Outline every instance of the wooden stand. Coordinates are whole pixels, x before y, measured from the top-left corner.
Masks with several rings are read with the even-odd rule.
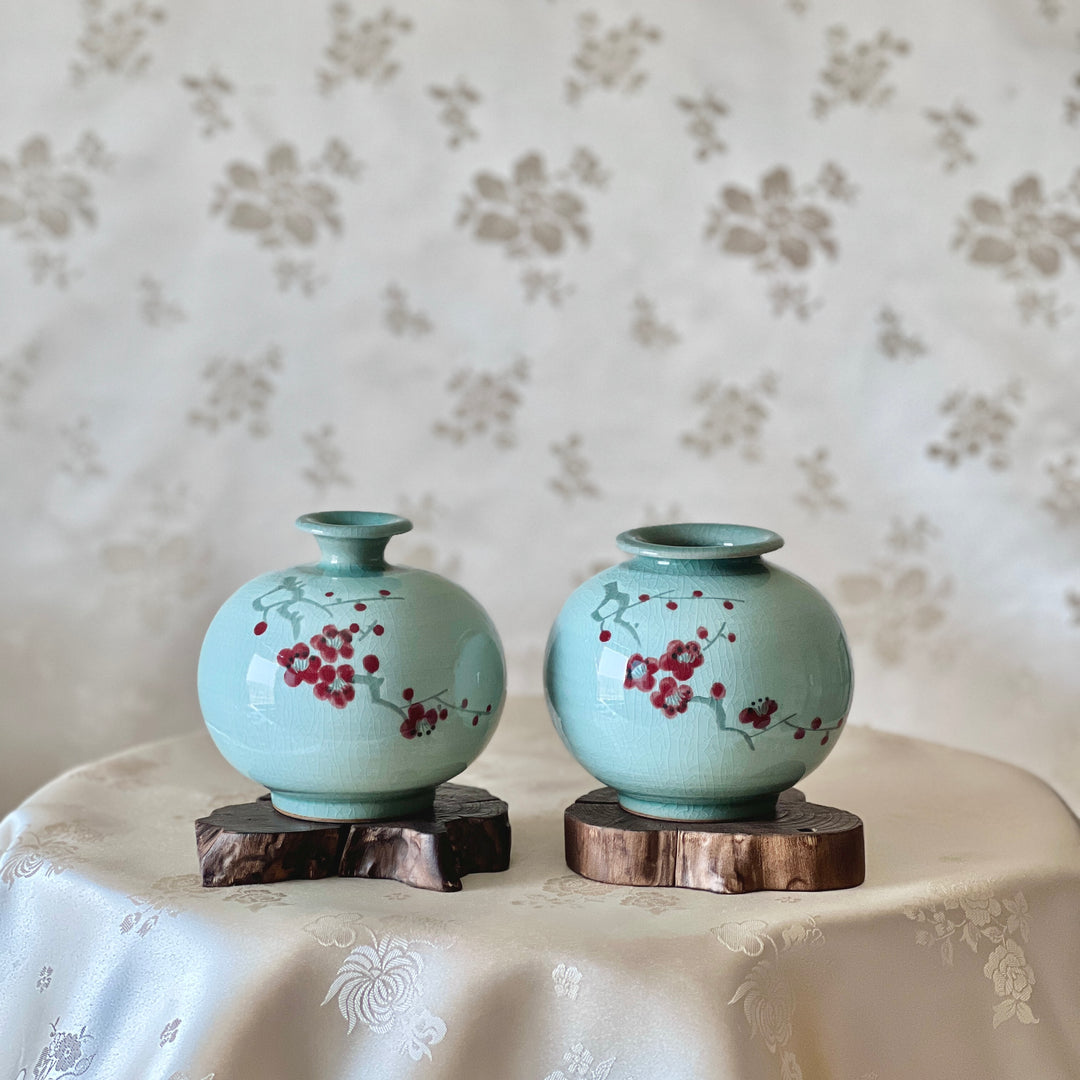
[[[507,804],[483,789],[447,783],[438,787],[432,812],[399,820],[336,824],[299,820],[276,812],[267,795],[254,802],[222,807],[195,822],[197,846],[204,887],[258,884],[332,876],[392,879],[414,887],[438,891],[461,891],[461,877],[470,873],[502,871],[508,869],[511,841]]]
[[[564,812],[566,865],[586,878],[614,884],[692,888],[724,893],[745,893],[763,890],[814,891],[848,888],[861,884],[866,876],[862,819],[846,811],[807,802],[801,792],[792,789],[781,794],[774,820],[713,823],[674,822],[645,818],[623,810],[613,789],[603,787],[580,798]]]

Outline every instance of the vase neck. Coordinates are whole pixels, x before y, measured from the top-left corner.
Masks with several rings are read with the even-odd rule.
[[[320,567],[337,573],[348,572],[378,572],[386,569],[388,565],[383,554],[390,538],[343,539],[322,536],[317,538],[321,556],[319,563]]]
[[[411,530],[412,524],[407,519],[390,514],[360,511],[310,513],[297,519],[297,526],[315,537],[321,551],[320,568],[338,575],[376,573],[388,568],[384,553],[389,540],[393,536]]]

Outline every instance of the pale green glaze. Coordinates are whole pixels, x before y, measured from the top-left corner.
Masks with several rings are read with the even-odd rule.
[[[410,530],[411,522],[390,514],[335,512],[303,516],[296,525],[314,535],[321,549],[321,562],[262,575],[240,588],[219,610],[206,633],[198,668],[199,699],[208,730],[224,757],[240,772],[269,788],[275,808],[295,816],[324,820],[361,820],[396,817],[430,807],[436,786],[463,771],[488,743],[497,723],[505,697],[505,666],[499,637],[484,610],[464,589],[431,572],[387,564],[383,553],[391,536]]]
[[[784,544],[776,533],[747,526],[679,523],[622,532],[616,542],[635,557],[593,577],[572,594],[555,621],[548,641],[544,677],[548,703],[556,728],[569,750],[590,773],[617,791],[623,808],[648,816],[684,820],[729,820],[769,816],[779,795],[819,765],[837,742],[853,696],[851,659],[841,623],[830,605],[809,583],[760,557]]]

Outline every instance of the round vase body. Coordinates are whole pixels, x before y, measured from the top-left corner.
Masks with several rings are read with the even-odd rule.
[[[594,576],[570,596],[554,623],[547,646],[544,677],[549,712],[565,745],[586,770],[617,791],[623,808],[645,816],[688,821],[737,820],[772,816],[778,795],[817,767],[835,745],[849,709],[853,687],[851,659],[840,619],[822,595],[804,580],[760,558],[783,544],[782,538],[766,530],[734,525],[684,524],[648,527],[621,534],[617,543],[635,557]]]
[[[407,520],[384,513],[336,512],[303,516],[296,525],[314,534],[322,550],[321,562],[264,574],[243,586],[221,606],[205,635],[198,666],[198,694],[206,725],[220,752],[238,771],[269,788],[275,808],[294,817],[331,821],[386,819],[419,812],[432,805],[435,788],[464,770],[488,743],[497,723],[505,697],[505,665],[499,637],[484,610],[464,589],[431,572],[387,564],[382,556],[389,537],[412,528]]]

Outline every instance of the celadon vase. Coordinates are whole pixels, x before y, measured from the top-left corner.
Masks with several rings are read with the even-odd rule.
[[[208,731],[224,757],[241,773],[269,788],[274,808],[290,816],[323,821],[390,819],[421,812],[432,805],[436,787],[464,770],[484,748],[494,732],[505,698],[505,666],[501,644],[491,620],[470,593],[435,573],[386,563],[385,550],[391,537],[412,529],[410,521],[392,514],[350,511],[306,514],[295,524],[315,537],[322,554],[318,562],[265,574],[244,585],[223,604],[207,629],[198,664],[198,696]]]
[[[824,597],[807,582],[762,557],[782,546],[782,537],[765,529],[729,524],[673,524],[633,529],[618,535],[617,545],[633,557],[585,581],[567,600],[550,631],[543,677],[549,709],[562,741],[586,770],[616,791],[623,809],[649,817],[687,821],[724,821],[774,817],[778,795],[815,769],[835,746],[850,708],[853,686],[851,657],[840,620]]]

